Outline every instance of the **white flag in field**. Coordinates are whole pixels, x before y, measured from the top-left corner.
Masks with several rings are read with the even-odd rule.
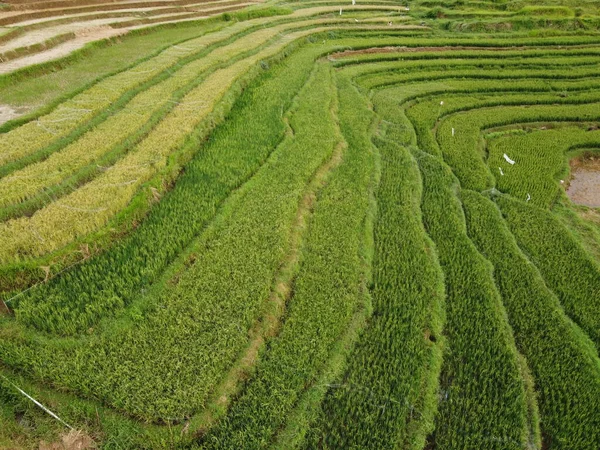
[[[515,163],[514,159],[513,161],[506,153],[502,156],[504,156],[504,158],[509,164],[514,165]]]

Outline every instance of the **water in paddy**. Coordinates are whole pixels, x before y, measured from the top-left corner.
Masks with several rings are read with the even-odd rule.
[[[572,202],[581,205],[592,207],[600,207],[600,156],[590,158],[573,160],[571,163],[571,175],[572,177],[566,192]]]

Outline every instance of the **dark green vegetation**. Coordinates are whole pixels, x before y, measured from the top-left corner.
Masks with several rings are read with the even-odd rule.
[[[58,441],[69,429],[22,394],[23,390],[104,448],[305,449],[531,449],[598,450],[600,444],[600,211],[571,203],[565,192],[573,157],[593,161],[600,149],[600,41],[596,3],[532,5],[516,2],[417,2],[408,10],[389,0],[357,4],[326,2],[292,2],[290,11],[278,7],[239,13],[218,21],[168,28],[93,48],[60,62],[2,79],[1,102],[17,106],[40,94],[43,103],[33,114],[7,124],[0,136],[0,190],[7,193],[0,209],[0,338],[0,448],[37,448],[41,440]],[[86,67],[119,56],[112,70],[85,76]],[[62,77],[69,86],[50,95],[48,87]],[[30,180],[20,191],[10,180]]]

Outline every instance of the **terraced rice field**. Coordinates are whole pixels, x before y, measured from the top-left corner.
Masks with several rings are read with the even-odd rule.
[[[7,63],[22,61],[0,76],[0,139],[0,448],[79,449],[524,449],[600,450],[600,211],[593,199],[600,199],[600,43],[598,3],[553,3],[359,0],[263,3],[174,1],[122,2],[60,0],[11,3],[0,11],[0,41],[14,49]],[[174,21],[75,47],[46,58],[60,43],[19,50],[19,35],[51,39],[88,21],[114,29]],[[30,65],[26,58],[42,56],[41,64]]]

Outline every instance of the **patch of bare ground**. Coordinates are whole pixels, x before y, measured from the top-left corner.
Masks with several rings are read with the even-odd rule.
[[[80,431],[73,430],[62,436],[59,441],[49,443],[45,441],[41,441],[39,444],[39,450],[87,450],[96,449],[97,447],[91,437]]]
[[[572,202],[577,204],[595,208],[600,207],[600,156],[585,155],[579,158],[575,158],[570,161],[571,171],[571,175],[566,192]]]
[[[174,23],[195,20],[200,20],[224,12],[228,12],[259,3],[260,1],[239,2],[228,0],[218,0],[200,4],[204,9],[175,12],[164,15],[154,15],[150,18],[141,18],[136,16],[137,12],[130,17],[94,19],[90,23],[96,23],[96,26],[88,26],[84,20],[66,25],[57,26],[58,34],[67,29],[71,32],[75,32],[75,37],[62,43],[42,51],[6,61],[0,63],[0,74],[8,73],[25,67],[50,61],[64,57],[92,42],[126,34],[131,30],[166,23]],[[28,38],[29,33],[19,37],[19,47],[40,43],[40,32],[46,40],[51,37],[56,37],[57,33],[49,33],[42,31],[36,31]],[[4,48],[0,47],[0,51],[14,49],[15,45],[8,40]],[[156,12],[156,8],[152,11]]]
[[[85,30],[93,30],[102,26],[123,21],[130,20],[130,18],[109,18],[107,19],[101,19],[83,22],[78,22],[54,26],[28,32],[16,38],[11,40],[0,46],[0,53],[2,53],[20,48],[42,43],[47,40],[68,33],[74,33],[77,35],[84,35],[88,32]]]
[[[26,107],[13,107],[9,105],[4,105],[0,104],[0,125],[1,125],[11,120],[20,116],[30,110]]]

